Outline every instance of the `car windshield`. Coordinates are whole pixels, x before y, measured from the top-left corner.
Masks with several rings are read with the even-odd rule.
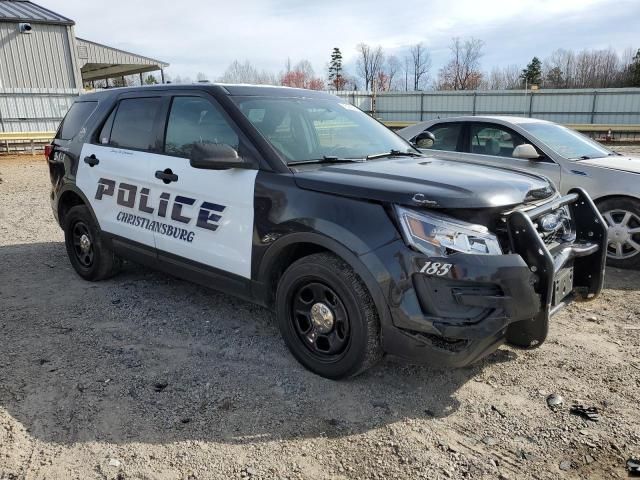
[[[560,125],[545,123],[532,123],[519,124],[521,127],[554,150],[558,154],[570,160],[576,160],[607,157],[615,153],[587,137],[575,131]]]
[[[233,97],[240,110],[270,143],[286,158],[288,163],[319,160],[344,159],[363,159],[368,156],[394,152],[399,153],[419,153],[406,141],[351,104],[343,103],[329,99],[313,98],[267,97]]]

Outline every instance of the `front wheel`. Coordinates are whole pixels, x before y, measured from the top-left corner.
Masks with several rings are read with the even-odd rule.
[[[621,268],[640,269],[640,201],[628,198],[613,198],[599,203],[598,207],[608,225],[607,261],[608,265]]]
[[[332,254],[321,253],[305,257],[293,263],[285,272],[279,282],[276,295],[276,312],[281,333],[290,351],[303,366],[317,374],[330,379],[338,379],[358,375],[375,364],[382,356],[379,319],[374,303],[366,287],[354,271],[343,261]]]

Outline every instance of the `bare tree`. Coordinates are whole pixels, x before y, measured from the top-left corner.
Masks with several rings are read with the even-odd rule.
[[[365,83],[365,90],[375,89],[375,84],[380,72],[381,72],[384,64],[384,54],[381,46],[373,48],[364,43],[360,43],[357,47],[359,55],[357,62],[357,67],[358,73],[363,79]]]
[[[610,48],[601,50],[583,50],[576,53],[570,50],[559,49],[554,51],[544,62],[543,66],[544,80],[544,86],[550,88],[604,88],[624,85],[624,72],[625,60],[619,56],[617,52]]]
[[[517,65],[510,65],[505,67],[494,67],[487,77],[486,84],[486,89],[497,90],[515,89],[519,88],[521,83],[520,76],[522,68]]]
[[[405,56],[404,59],[404,65],[403,70],[405,79],[404,80],[405,85],[404,86],[404,90],[407,91],[409,90],[409,78],[410,72],[411,60],[409,56]]]
[[[291,87],[311,89],[314,90],[322,90],[324,87],[324,83],[322,79],[316,76],[313,68],[309,60],[303,59],[296,64],[293,68],[281,75],[280,84]]]
[[[424,47],[422,43],[418,43],[411,47],[410,52],[413,70],[413,87],[414,91],[421,90],[428,80],[428,73],[431,67],[431,58],[429,53]]]
[[[546,80],[552,71],[555,72],[551,75],[554,88],[570,88],[574,86],[576,70],[576,61],[574,52],[563,49],[556,49],[543,63],[543,71]]]
[[[471,38],[462,40],[458,37],[453,37],[451,47],[450,45],[451,55],[449,62],[439,71],[438,88],[442,89],[457,90],[463,90],[476,89],[479,85],[482,79],[483,74],[480,70],[480,59],[483,55],[482,50],[484,43],[482,40]]]
[[[387,79],[387,86],[386,90],[396,90],[398,81],[398,75],[401,69],[401,65],[399,59],[394,55],[389,55],[386,60],[385,72]]]
[[[222,83],[242,83],[261,84],[278,85],[279,82],[275,75],[265,71],[259,71],[248,61],[241,63],[235,59],[229,66],[224,74],[217,80]]]

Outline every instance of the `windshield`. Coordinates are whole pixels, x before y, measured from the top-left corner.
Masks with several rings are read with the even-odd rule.
[[[591,139],[575,131],[560,125],[544,123],[526,123],[518,125],[554,150],[555,152],[568,159],[575,160],[606,157],[614,153]]]
[[[350,104],[327,99],[288,98],[282,97],[232,97],[242,112],[269,142],[290,162],[299,162],[332,158],[364,158],[368,156],[394,151],[405,153],[410,152],[418,153],[411,145],[366,114]]]

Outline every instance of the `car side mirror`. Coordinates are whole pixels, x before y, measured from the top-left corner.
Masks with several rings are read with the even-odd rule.
[[[254,162],[245,159],[239,156],[237,151],[231,146],[226,144],[210,143],[197,143],[193,145],[190,158],[190,165],[195,168],[214,170],[221,170],[233,168],[252,169],[256,168]]]
[[[432,148],[435,143],[436,138],[434,134],[429,131],[424,131],[419,134],[413,139],[413,144],[415,147],[425,149]]]
[[[517,146],[516,146],[512,153],[512,157],[517,158],[531,160],[536,160],[542,157],[540,155],[532,144],[522,144]]]

